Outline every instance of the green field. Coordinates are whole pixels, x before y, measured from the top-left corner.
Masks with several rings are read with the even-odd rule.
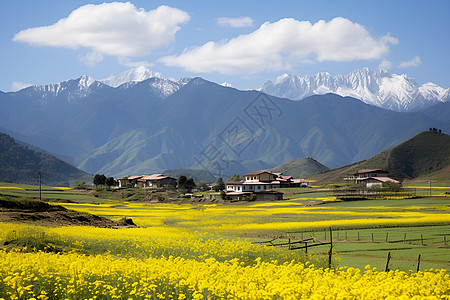
[[[419,253],[421,257],[420,269],[450,268],[449,246],[450,242],[450,197],[439,196],[414,199],[384,200],[370,200],[341,202],[323,200],[329,197],[328,193],[320,190],[302,188],[287,190],[286,200],[269,202],[248,202],[216,204],[206,202],[184,204],[176,203],[150,203],[135,200],[144,196],[143,191],[85,191],[65,190],[49,187],[43,187],[42,196],[44,200],[55,201],[69,209],[90,213],[116,220],[126,217],[132,218],[137,225],[146,228],[159,227],[186,232],[197,232],[227,239],[236,239],[252,241],[263,241],[275,239],[277,243],[287,242],[289,237],[293,242],[312,236],[323,242],[329,242],[329,227],[333,230],[333,253],[335,265],[362,268],[368,265],[384,271],[388,252],[392,253],[389,269],[416,270]],[[31,186],[1,183],[0,194],[36,199],[39,195],[38,188]],[[320,257],[326,258],[330,247],[326,245],[308,249],[310,254],[316,254]],[[438,190],[447,191],[445,186]]]

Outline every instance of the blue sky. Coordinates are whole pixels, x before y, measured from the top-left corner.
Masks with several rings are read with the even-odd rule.
[[[238,88],[256,88],[266,81],[286,73],[300,75],[328,72],[333,75],[345,74],[365,66],[377,71],[381,66],[394,74],[406,74],[420,83],[433,82],[444,88],[450,87],[450,1],[280,1],[147,1],[115,2],[71,0],[59,1],[42,0],[38,1],[11,0],[0,2],[0,91],[12,91],[28,84],[48,84],[76,78],[86,74],[96,79],[102,79],[141,64],[145,65],[167,77],[176,79],[199,76],[218,83],[227,82]]]

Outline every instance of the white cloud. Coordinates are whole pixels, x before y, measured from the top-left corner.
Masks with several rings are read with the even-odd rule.
[[[65,47],[75,49],[82,47],[91,49],[98,59],[101,54],[117,56],[135,57],[148,55],[155,49],[168,44],[174,41],[176,32],[180,29],[179,25],[189,21],[189,15],[184,11],[164,5],[160,6],[154,10],[147,11],[137,8],[129,2],[125,3],[114,2],[95,5],[91,4],[82,6],[71,12],[69,16],[60,20],[52,25],[32,28],[21,31],[14,36],[12,40],[40,46]]]
[[[13,82],[12,82],[11,86],[11,90],[15,92],[28,87],[33,85],[29,83],[24,83],[16,81],[15,81]]]
[[[95,65],[103,60],[103,55],[98,53],[99,52],[92,52],[82,56],[80,54],[79,59],[87,65],[93,67],[91,66],[95,66]]]
[[[241,35],[225,42],[208,42],[204,45],[184,50],[179,56],[167,56],[158,60],[169,66],[179,66],[189,71],[198,72],[211,72],[215,71],[228,74],[245,73],[255,73],[266,70],[278,71],[291,69],[295,65],[306,62],[312,62],[335,61],[339,62],[346,61],[380,59],[389,51],[389,45],[397,43],[397,39],[388,34],[380,39],[373,38],[362,25],[354,23],[347,19],[339,17],[328,22],[321,20],[314,24],[307,21],[300,21],[289,18],[280,20],[274,23],[267,22],[250,34]]]
[[[421,62],[421,60],[419,56],[415,56],[415,57],[408,61],[401,62],[399,65],[400,68],[402,68],[417,67]]]
[[[219,17],[221,18],[216,18],[216,22],[221,26],[228,26],[236,28],[244,27],[248,27],[253,25],[253,19],[249,17],[241,17],[235,18],[223,17]]]
[[[378,67],[378,69],[381,69],[388,70],[392,68],[392,62],[388,60],[384,59],[380,62],[380,63]]]

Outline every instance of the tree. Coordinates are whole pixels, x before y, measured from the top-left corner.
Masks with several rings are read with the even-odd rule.
[[[239,174],[235,174],[229,178],[228,181],[235,182],[241,181],[242,179]]]
[[[105,185],[106,181],[106,176],[103,174],[99,175],[101,174],[95,174],[93,181],[93,183],[96,187],[96,188],[100,185]]]
[[[222,178],[219,178],[217,181],[217,185],[214,186],[214,190],[217,192],[219,191],[223,191],[225,188],[225,183],[224,183]]]
[[[399,183],[396,183],[387,181],[382,183],[382,187],[386,190],[390,192],[400,192],[402,187],[403,186]]]
[[[184,185],[187,179],[187,177],[183,175],[180,175],[177,182],[178,188],[180,188],[184,187]]]
[[[186,189],[189,191],[190,191],[196,187],[196,184],[193,178],[187,178],[187,179],[184,184]]]
[[[188,191],[190,191],[196,187],[196,186],[195,182],[193,178],[187,178],[186,176],[182,175],[180,175],[178,179],[178,189],[183,192]]]
[[[106,180],[106,176],[104,174],[100,175],[101,174],[95,174],[94,178],[93,179],[93,183],[96,187],[97,189],[99,185],[105,185]]]
[[[106,178],[105,184],[110,188],[110,187],[115,185],[115,181],[113,177],[110,177]]]
[[[76,186],[75,184],[74,189],[86,189],[86,181],[76,181]]]

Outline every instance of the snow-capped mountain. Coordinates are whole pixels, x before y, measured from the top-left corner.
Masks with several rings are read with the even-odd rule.
[[[112,75],[106,78],[98,81],[103,83],[112,87],[117,87],[125,83],[134,82],[140,82],[150,78],[154,78],[154,77],[163,79],[163,76],[158,72],[154,72],[144,66],[140,66],[123,72],[118,75]]]
[[[54,99],[62,96],[67,102],[71,102],[81,98],[85,98],[95,91],[102,88],[111,88],[85,74],[79,78],[68,80],[62,82],[44,85],[36,85],[25,88],[15,93],[9,93],[17,97],[28,97],[40,104],[45,104]]]
[[[189,81],[184,78],[179,81],[176,81],[172,79],[165,78],[158,72],[153,72],[148,68],[144,66],[141,66],[125,71],[116,76],[117,75],[112,75],[105,79],[99,81],[103,83],[112,87],[123,89],[127,89],[141,82],[146,81],[150,86],[154,93],[158,95],[162,98],[165,98],[177,91],[178,91],[181,86],[185,85]]]
[[[367,68],[363,68],[352,72],[346,75],[338,75],[333,77],[328,73],[320,73],[313,75],[307,75],[303,77],[285,74],[263,84],[258,90],[274,96],[286,98],[294,100],[300,100],[312,95],[322,95],[328,93],[334,93],[343,96],[350,96],[361,100],[366,103],[387,109],[398,111],[412,111],[424,108],[440,102],[445,102],[450,100],[450,89],[445,89],[432,83],[427,83],[421,86],[418,85],[413,78],[409,78],[406,74],[401,75],[391,74],[385,70],[381,70],[377,72]]]

